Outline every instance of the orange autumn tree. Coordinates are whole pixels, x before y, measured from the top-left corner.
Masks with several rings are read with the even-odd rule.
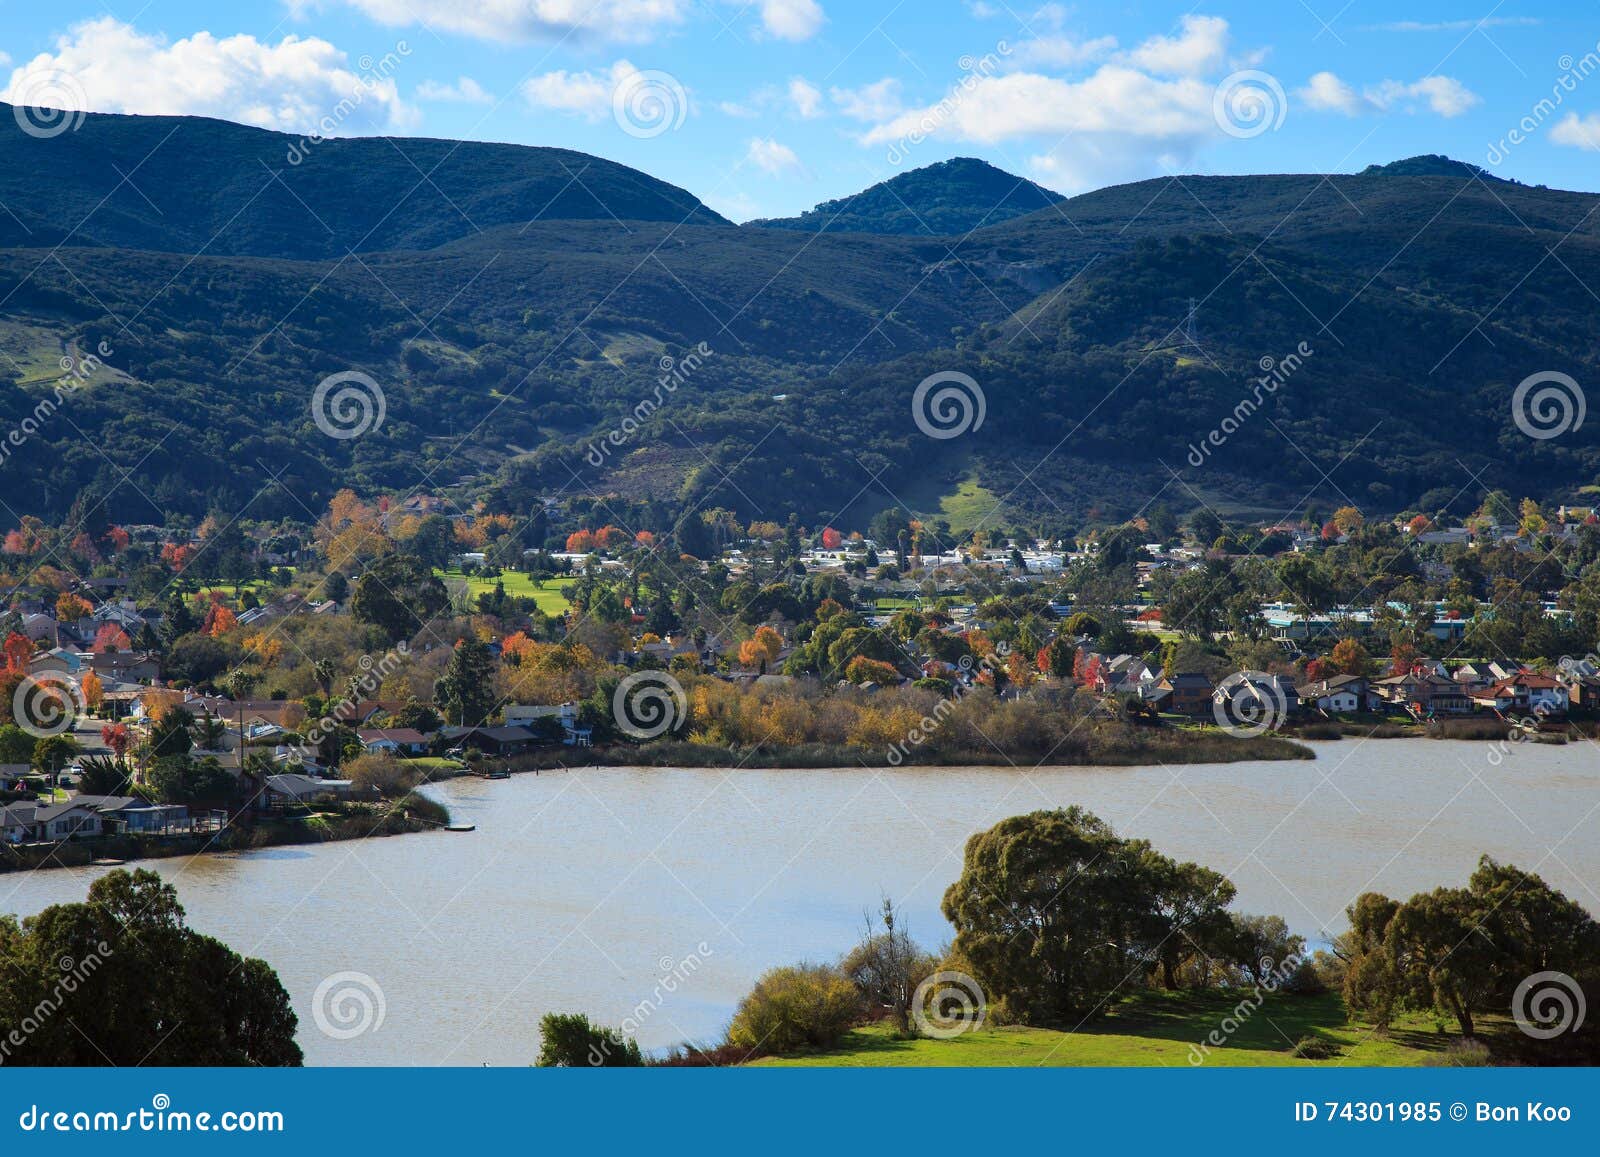
[[[57,620],[63,622],[75,622],[80,619],[87,617],[93,613],[92,605],[82,598],[73,594],[65,593],[58,596],[55,606]]]
[[[132,650],[132,643],[125,631],[115,623],[106,623],[99,628],[91,647],[91,651],[98,653],[125,651]]]
[[[33,643],[28,637],[12,630],[7,636],[3,645],[6,668],[8,672],[27,673],[34,650]]]
[[[103,699],[103,684],[97,674],[91,669],[84,674],[80,681],[80,687],[85,701],[90,708],[97,710]]]
[[[201,633],[208,636],[217,636],[225,633],[237,624],[237,616],[230,609],[218,602],[213,602],[207,612],[201,629]]]
[[[739,660],[742,665],[755,668],[759,674],[766,674],[769,666],[775,663],[783,647],[783,637],[771,626],[763,626],[758,629],[753,637],[741,643],[739,651]]]
[[[830,551],[839,549],[843,541],[842,536],[838,530],[830,526],[824,528],[821,535],[821,541],[823,548]]]

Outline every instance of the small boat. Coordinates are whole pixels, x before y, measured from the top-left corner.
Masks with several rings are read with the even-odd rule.
[[[106,866],[111,867],[122,866],[127,862],[121,859],[109,858],[97,858],[92,861],[92,866]]]
[[[502,769],[490,771],[486,777],[491,780],[500,780],[509,779],[511,773],[507,770]]]
[[[468,822],[452,822],[445,825],[444,830],[451,832],[471,832],[475,831],[475,824]]]

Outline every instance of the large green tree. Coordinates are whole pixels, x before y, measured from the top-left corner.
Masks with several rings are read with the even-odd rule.
[[[7,915],[0,920],[0,1025],[20,1027],[22,1043],[11,1047],[5,1060],[18,1065],[299,1066],[303,1056],[294,1038],[297,1021],[287,994],[273,970],[261,960],[244,958],[221,942],[188,929],[174,888],[153,872],[117,870],[91,884],[86,902],[55,905],[20,922]]]
[[[377,625],[393,642],[408,639],[449,605],[448,592],[426,563],[415,555],[402,553],[384,555],[369,565],[357,581],[351,603],[352,614],[357,620]]]

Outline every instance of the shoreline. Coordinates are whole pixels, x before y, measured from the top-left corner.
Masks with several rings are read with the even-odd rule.
[[[185,836],[149,837],[134,835],[99,836],[47,845],[0,845],[0,877],[11,873],[91,866],[104,860],[128,864],[144,861],[254,850],[263,848],[374,839],[443,830],[449,814],[440,803],[418,795],[400,801],[378,817],[368,813],[352,813],[335,816],[317,815],[294,819],[276,819],[243,825],[231,825],[219,833]],[[436,808],[447,818],[440,820],[419,813]]]

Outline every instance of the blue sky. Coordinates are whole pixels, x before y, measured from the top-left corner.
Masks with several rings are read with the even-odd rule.
[[[1344,171],[1419,153],[1440,151],[1525,182],[1594,190],[1600,135],[1600,21],[1593,5],[1481,0],[1276,0],[1272,2],[1073,4],[946,0],[286,0],[223,4],[180,0],[11,0],[0,8],[0,76],[6,101],[101,111],[204,114],[306,134],[394,133],[565,146],[618,160],[685,187],[731,218],[792,214],[905,169],[970,154],[1068,193],[1168,173]]]

